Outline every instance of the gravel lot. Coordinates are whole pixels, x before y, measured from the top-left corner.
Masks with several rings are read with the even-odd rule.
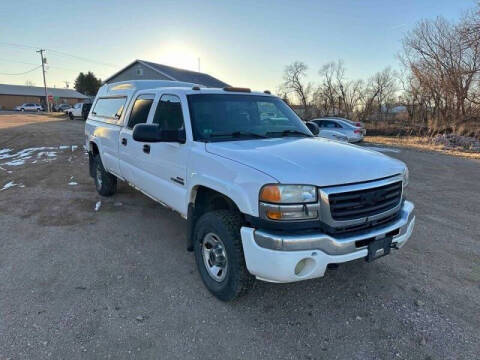
[[[118,194],[111,198],[100,199],[88,174],[87,159],[82,147],[84,123],[30,114],[0,114],[0,273],[0,359],[363,359],[479,359],[480,348],[480,161],[406,149],[387,153],[406,162],[410,169],[411,179],[408,191],[417,208],[417,226],[412,238],[404,249],[370,264],[358,260],[329,271],[323,279],[281,285],[259,282],[249,295],[235,302],[225,304],[212,297],[201,283],[192,254],[185,251],[185,220],[124,184],[120,184]],[[94,210],[101,200],[99,211]]]

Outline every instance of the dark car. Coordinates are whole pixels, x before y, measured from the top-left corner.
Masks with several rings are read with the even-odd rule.
[[[58,104],[60,105],[56,105],[55,110],[58,112],[63,112],[67,109],[71,107],[71,105],[67,104]]]

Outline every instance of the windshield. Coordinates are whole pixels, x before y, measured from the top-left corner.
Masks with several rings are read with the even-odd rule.
[[[188,100],[194,140],[199,141],[226,141],[288,136],[311,137],[311,133],[298,117],[281,99],[269,96],[253,95],[209,94],[188,95]]]

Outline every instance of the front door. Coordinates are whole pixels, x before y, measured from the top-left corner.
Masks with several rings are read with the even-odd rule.
[[[140,165],[146,178],[145,190],[150,195],[183,214],[186,214],[185,203],[185,196],[187,195],[186,180],[186,168],[188,154],[187,145],[176,142],[159,142],[157,143],[142,144],[149,146],[149,153],[142,152]],[[161,94],[159,99],[151,122],[159,125],[160,129],[165,130],[177,130],[180,132],[185,132],[184,120],[181,101],[179,97],[175,95]]]
[[[134,141],[132,136],[134,126],[137,124],[146,123],[153,103],[154,98],[154,94],[144,94],[138,96],[135,100],[127,120],[127,125],[121,130],[119,138],[119,164],[121,176],[130,183],[145,191],[145,181],[142,169],[145,168],[148,158],[144,157],[144,147],[145,143]]]

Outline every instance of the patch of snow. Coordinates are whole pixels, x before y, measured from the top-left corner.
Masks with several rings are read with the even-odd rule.
[[[11,182],[6,183],[0,190],[1,191],[8,189],[17,185],[17,184],[14,183],[14,181],[9,181]]]
[[[57,151],[71,149],[72,152],[78,148],[78,145],[61,145],[53,147],[51,146],[35,147],[27,148],[14,153],[8,148],[0,149],[0,160],[4,160],[9,159],[13,160],[14,166],[21,164],[16,160],[24,160],[29,159],[36,154],[37,158],[44,156],[50,158],[56,158],[57,154]],[[4,163],[1,165],[10,165],[10,163]],[[32,162],[35,163],[36,161]]]
[[[99,210],[101,206],[101,201],[98,201],[95,206],[95,209],[94,209],[96,212],[99,211]]]
[[[54,151],[42,151],[37,154],[37,158],[39,158],[43,156],[50,157],[56,157],[56,152]]]
[[[72,181],[68,183],[68,185],[73,186],[78,185],[78,183],[73,181]]]
[[[387,152],[400,153],[401,151],[400,149],[392,148],[383,147],[371,146],[364,146],[364,148],[376,151],[383,152]]]
[[[22,165],[26,162],[25,161],[21,159],[17,159],[19,160],[13,160],[9,162],[3,163],[3,165],[13,166],[17,166]]]

